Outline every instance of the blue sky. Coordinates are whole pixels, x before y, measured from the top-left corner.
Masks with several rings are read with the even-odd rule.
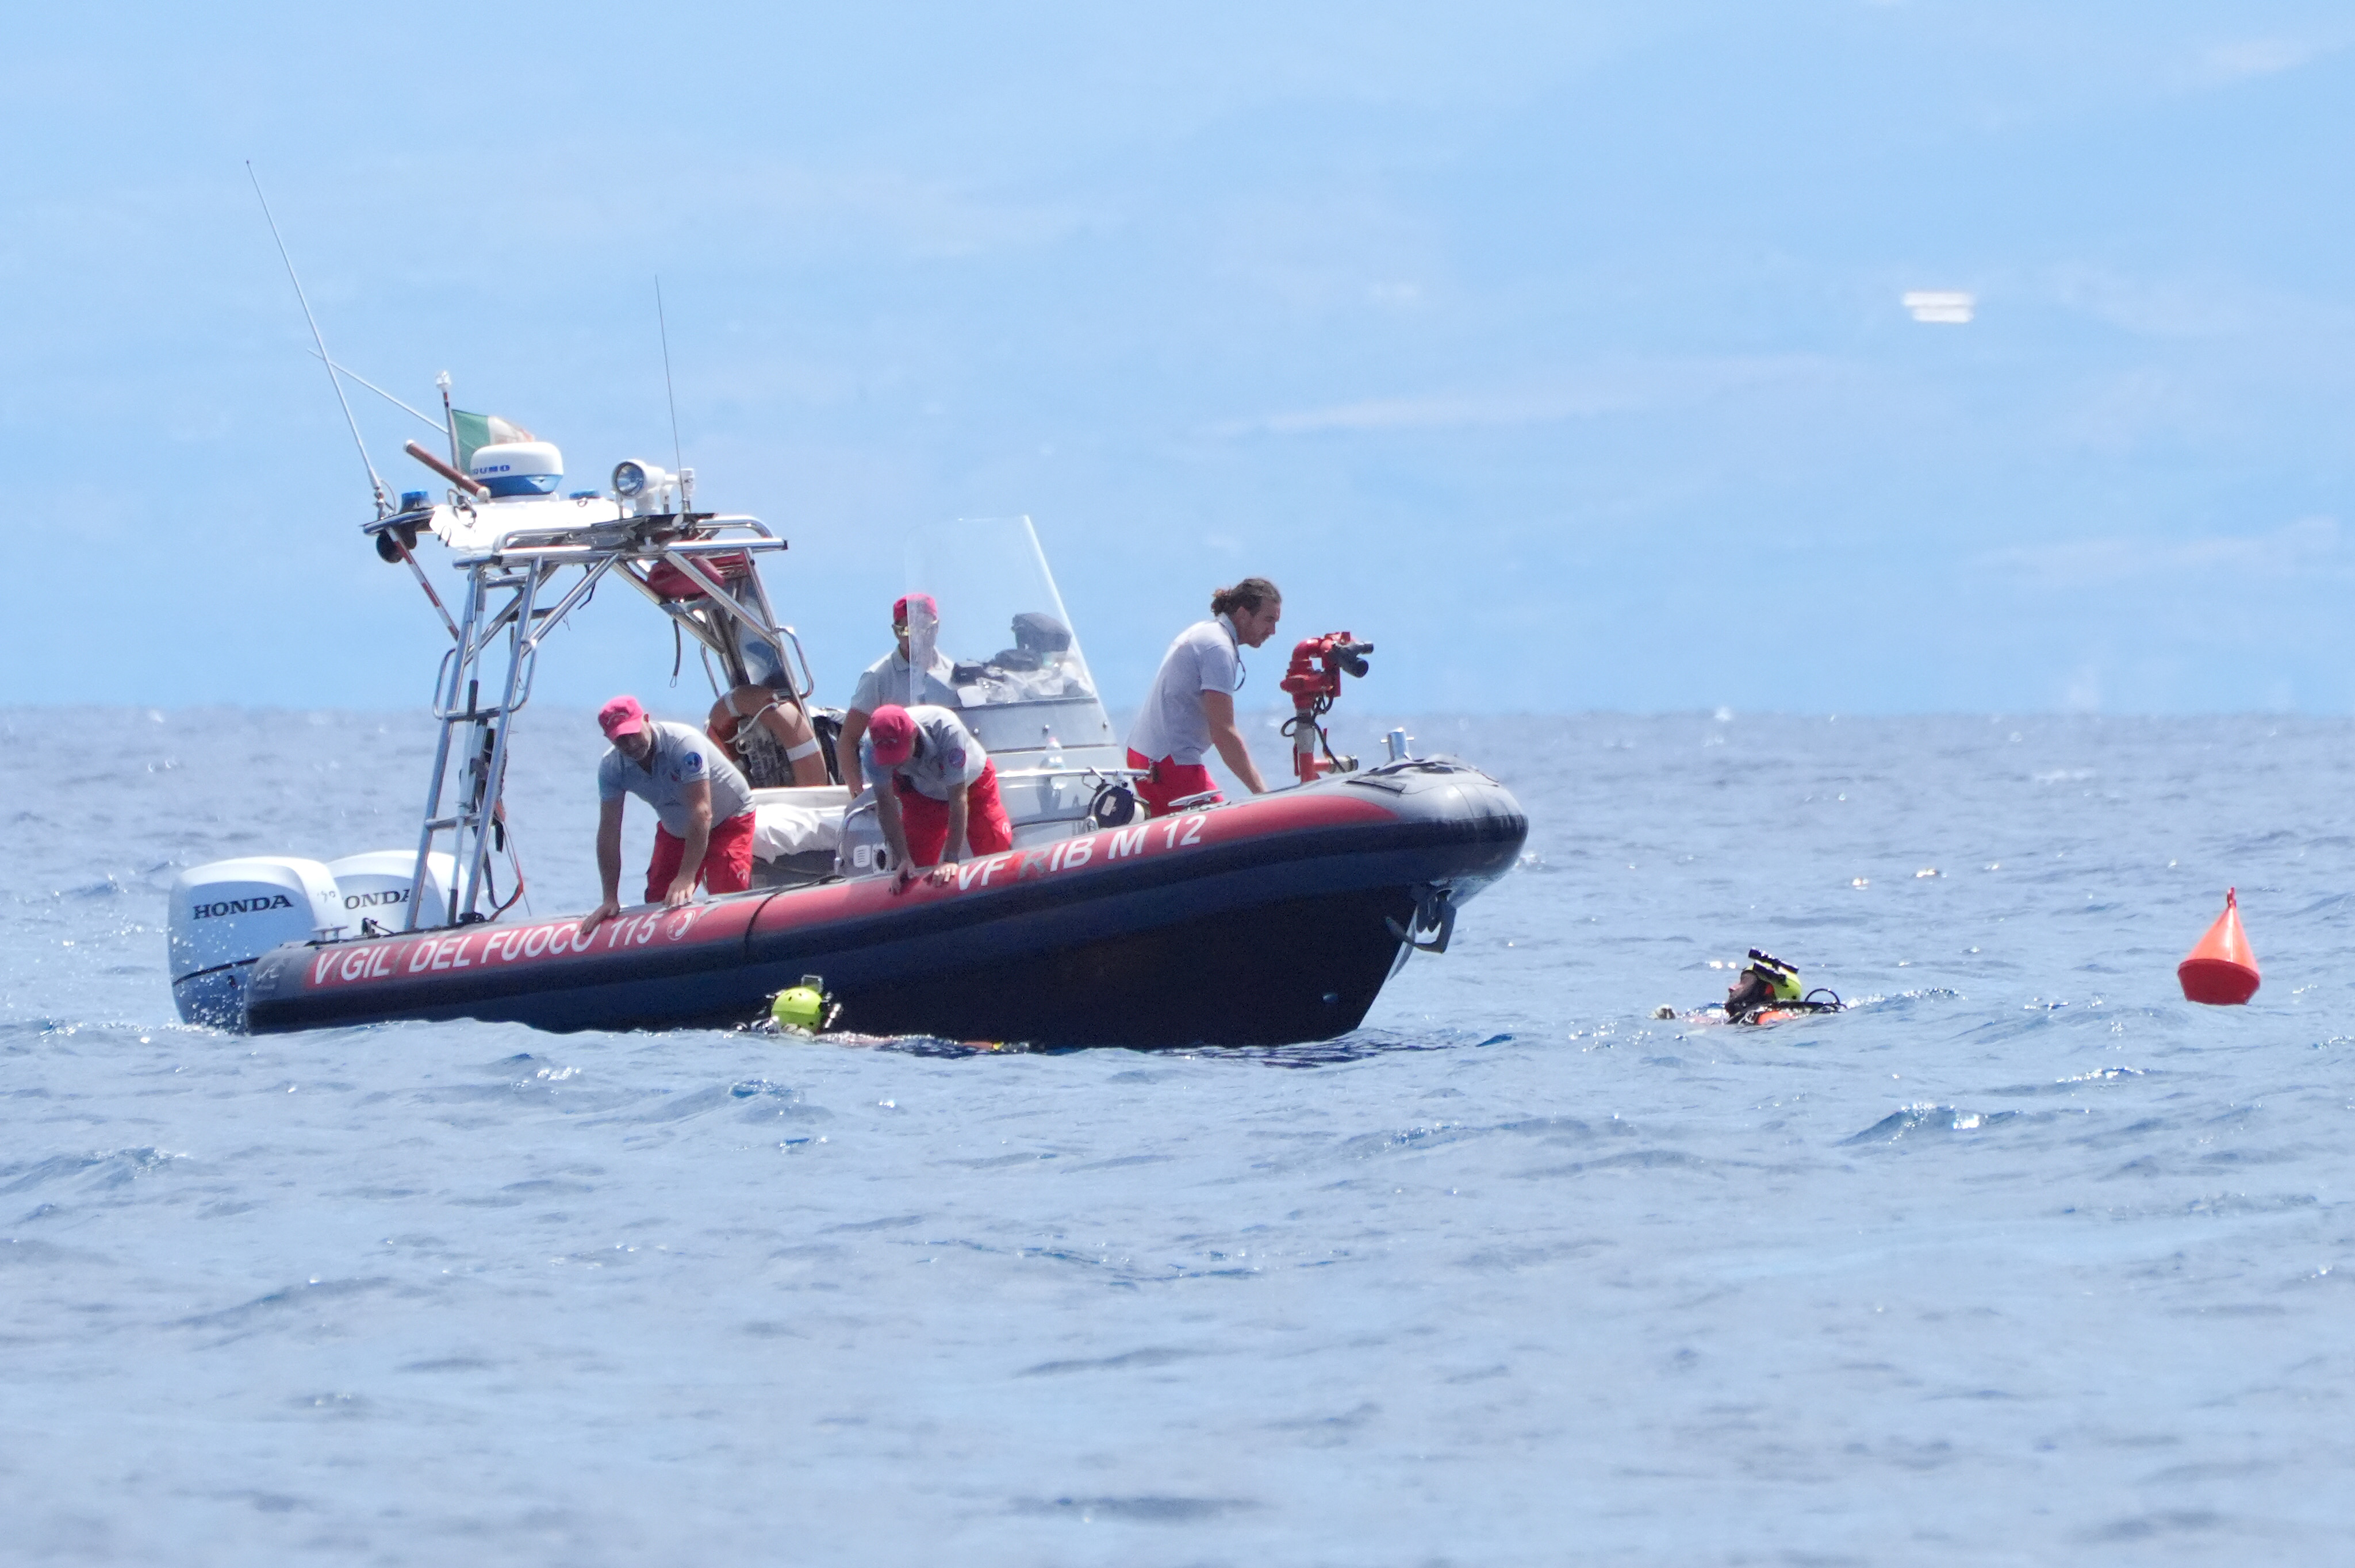
[[[908,530],[959,515],[1032,514],[1116,702],[1218,583],[1257,570],[1285,586],[1290,631],[1348,626],[1382,645],[1374,679],[1393,709],[2355,711],[2348,510],[2354,426],[2355,15],[2318,4],[1469,5],[711,7],[59,8],[15,19],[3,84],[0,443],[16,479],[19,591],[0,630],[9,701],[411,705],[424,700],[440,633],[414,590],[359,541],[367,492],[243,171],[261,171],[337,358],[421,405],[445,368],[464,406],[504,413],[561,444],[578,482],[670,450],[652,281],[666,293],[682,436],[706,502],[765,516],[794,541],[771,588],[805,632],[832,699],[877,652]],[[543,672],[541,699],[579,703],[668,678],[670,643],[634,605],[601,603]],[[362,394],[355,406],[388,482],[410,484],[402,416]],[[1919,324],[1899,301],[1923,288],[1974,292],[1968,325]]]

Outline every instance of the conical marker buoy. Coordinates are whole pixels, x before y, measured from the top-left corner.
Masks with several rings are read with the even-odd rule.
[[[2228,889],[2225,909],[2179,967],[2179,977],[2185,998],[2195,1002],[2215,1005],[2245,1004],[2260,987],[2260,971],[2247,941],[2237,910],[2236,889]]]

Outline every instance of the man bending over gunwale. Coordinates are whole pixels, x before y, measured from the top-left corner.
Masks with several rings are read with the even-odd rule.
[[[659,821],[647,874],[645,901],[674,908],[690,901],[699,882],[716,895],[749,888],[755,819],[750,786],[708,735],[687,725],[651,720],[636,699],[623,694],[609,701],[599,713],[599,725],[613,745],[598,766],[601,817],[595,842],[603,901],[579,923],[583,937],[620,912],[621,831],[625,798],[634,793],[655,808]]]

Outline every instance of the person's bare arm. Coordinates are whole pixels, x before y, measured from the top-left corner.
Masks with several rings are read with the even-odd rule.
[[[876,792],[879,822],[893,862],[895,893],[902,889],[913,879],[916,870],[911,863],[901,810],[895,789],[891,788],[890,776],[887,774],[878,781]]]
[[[837,741],[837,763],[842,782],[855,796],[864,786],[858,756],[859,744],[869,725],[870,715],[865,711],[853,708],[846,713]]]
[[[947,829],[942,863],[959,861],[968,856],[969,786],[958,785],[954,787],[947,807]]]
[[[1231,694],[1206,690],[1200,694],[1202,706],[1216,750],[1235,776],[1255,794],[1268,790],[1237,727],[1234,715],[1233,700]]]
[[[621,873],[621,828],[625,797],[602,800],[600,819],[596,838],[596,855],[602,892],[602,902],[580,921],[580,934],[585,938],[605,920],[619,913],[618,895]]]
[[[709,842],[712,822],[709,782],[698,780],[682,787],[682,800],[689,813],[688,830],[685,836],[680,868],[666,895],[665,907],[677,907],[691,901]]]

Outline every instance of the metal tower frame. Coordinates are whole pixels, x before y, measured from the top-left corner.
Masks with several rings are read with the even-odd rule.
[[[451,630],[453,645],[443,653],[432,703],[439,731],[410,885],[421,889],[437,840],[447,832],[455,871],[445,920],[452,926],[484,921],[490,858],[505,833],[500,808],[512,720],[528,703],[541,644],[611,575],[633,585],[695,641],[733,685],[747,683],[742,638],[764,640],[783,660],[797,699],[805,705],[815,684],[794,629],[779,623],[756,568],[745,574],[732,593],[719,570],[698,570],[696,562],[783,552],[788,544],[751,516],[683,513],[602,521],[577,527],[523,526],[494,535],[482,553],[470,557],[463,614],[452,621],[411,552],[419,531],[432,520],[430,511],[400,514],[367,526],[383,552],[409,564]],[[702,591],[685,599],[667,596],[650,580],[654,567],[665,562],[694,580]],[[541,604],[559,575],[575,567],[581,574],[552,604]],[[415,931],[422,898],[410,898],[403,929]]]

